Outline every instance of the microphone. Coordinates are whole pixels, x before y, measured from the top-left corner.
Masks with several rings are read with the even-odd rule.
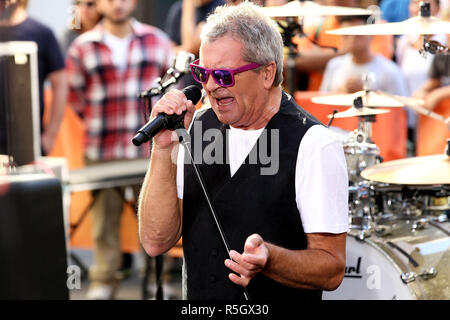
[[[136,136],[131,140],[135,146],[139,146],[143,143],[147,142],[158,133],[162,130],[165,129],[173,130],[183,123],[185,112],[180,115],[175,114],[169,115],[163,113],[159,114],[152,120],[146,123],[142,128],[138,130]],[[194,105],[198,103],[202,95],[201,89],[197,85],[192,85],[187,87],[182,90],[188,100],[191,100]]]

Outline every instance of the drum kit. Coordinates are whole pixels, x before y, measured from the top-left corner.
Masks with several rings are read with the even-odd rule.
[[[406,107],[405,100],[411,105],[420,106],[422,100],[404,97],[403,101],[381,92],[364,91],[351,94],[320,96],[311,99],[314,103],[341,106],[346,106],[353,98],[353,106],[344,111],[329,115],[329,118],[339,118],[358,117],[358,128],[341,139],[347,164],[349,181],[349,229],[347,243],[347,265],[344,281],[336,291],[324,293],[324,299],[450,299],[450,223],[448,219],[450,211],[450,138],[445,154],[439,155],[416,157],[390,161],[382,163],[379,148],[372,139],[372,125],[376,120],[376,115],[390,112],[389,108]]]
[[[337,290],[323,293],[323,299],[450,299],[450,182],[450,138],[447,142],[447,149],[440,155],[414,157],[382,163],[379,148],[372,139],[372,127],[377,115],[390,112],[389,108],[400,108],[407,107],[419,113],[443,122],[448,126],[450,121],[426,109],[423,100],[393,95],[379,91],[371,91],[365,85],[364,90],[356,93],[319,96],[312,99],[313,103],[340,106],[349,106],[347,110],[329,115],[330,123],[335,118],[357,117],[358,128],[347,134],[340,133],[348,168],[349,186],[349,230],[347,240],[345,279]],[[442,33],[450,34],[450,23],[431,16],[428,3],[421,3],[420,15],[398,23],[375,24],[337,29],[327,33],[343,35],[420,34],[424,39],[423,51],[448,54],[448,47],[429,41],[428,35]],[[272,18],[287,17],[300,17],[308,15],[367,15],[354,8],[322,6],[308,2],[292,1],[281,7],[265,7],[266,14]]]

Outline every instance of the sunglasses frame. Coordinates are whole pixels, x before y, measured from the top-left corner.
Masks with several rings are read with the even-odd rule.
[[[217,69],[209,69],[198,65],[200,59],[198,59],[190,63],[190,67],[191,73],[195,81],[203,84],[207,84],[210,74],[217,84],[222,87],[232,87],[235,83],[235,79],[234,75],[240,73],[251,70],[253,70],[261,66],[261,64],[253,63],[248,64],[234,69],[225,69],[221,68]],[[232,80],[232,83],[228,85],[221,84],[219,80],[215,78],[214,72],[218,71],[222,71],[229,72]],[[205,81],[200,81],[195,74],[194,68],[198,68],[206,72],[206,77]]]

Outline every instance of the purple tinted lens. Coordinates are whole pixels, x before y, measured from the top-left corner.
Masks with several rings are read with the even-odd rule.
[[[219,85],[224,86],[229,86],[233,84],[233,78],[230,72],[225,70],[214,70],[212,73],[212,75],[215,80]]]
[[[196,80],[202,83],[206,83],[207,81],[207,71],[202,68],[197,66],[193,66],[193,75],[195,79]]]

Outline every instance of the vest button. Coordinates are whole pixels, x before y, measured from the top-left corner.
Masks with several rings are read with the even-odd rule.
[[[214,256],[218,256],[218,250],[216,249],[212,249],[211,251],[211,255]]]
[[[215,283],[216,281],[216,276],[215,275],[211,275],[209,276],[209,280],[211,283]]]

